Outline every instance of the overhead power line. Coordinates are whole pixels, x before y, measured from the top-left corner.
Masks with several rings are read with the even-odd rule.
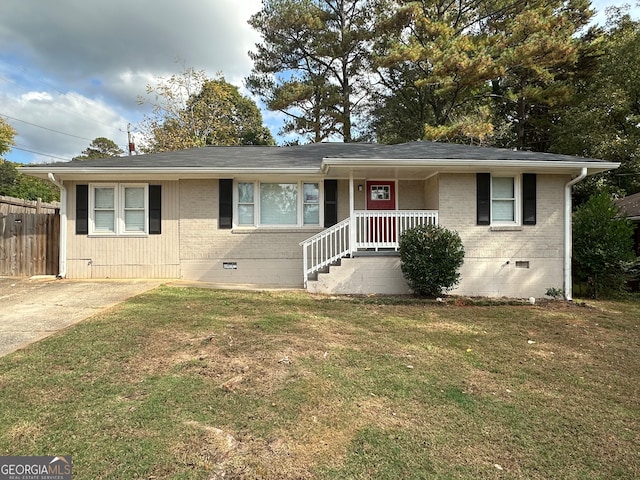
[[[13,149],[35,154],[42,156],[64,161],[69,161],[72,159],[58,156],[51,154],[39,152],[25,148],[16,146],[17,145],[13,145],[11,148]]]
[[[53,132],[59,134],[67,136],[84,140],[92,141],[94,139],[88,139],[88,138],[75,135],[63,132],[46,127],[39,125],[10,116],[2,113],[0,113],[0,116],[29,125],[45,130]]]
[[[40,84],[44,87],[46,91],[51,90],[55,91],[62,97],[72,96],[76,99],[88,106],[92,106],[88,98],[79,93],[70,91],[65,93],[56,86],[52,81],[48,80],[35,72],[26,68],[24,65],[18,68],[28,77],[30,82],[35,82]],[[85,118],[89,120],[93,123],[114,129],[113,125],[105,123],[94,117],[79,111],[73,110],[58,103],[51,104],[52,109],[66,112],[72,115]],[[19,83],[4,75],[0,75],[0,79],[12,84],[17,88],[25,92],[31,91]],[[0,63],[0,68],[5,67],[5,64]],[[11,71],[15,68],[12,66]]]

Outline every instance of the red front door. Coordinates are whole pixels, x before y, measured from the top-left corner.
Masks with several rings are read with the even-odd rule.
[[[367,201],[366,206],[367,210],[395,210],[396,206],[395,201],[395,182],[391,181],[367,181]]]
[[[366,206],[367,210],[396,210],[395,181],[367,181],[366,184],[367,189],[366,194],[367,195]],[[369,241],[376,242],[395,242],[396,238],[396,223],[394,218],[385,217],[381,216],[380,218],[371,218],[369,222]]]

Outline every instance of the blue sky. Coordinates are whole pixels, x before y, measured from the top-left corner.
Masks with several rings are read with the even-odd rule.
[[[24,163],[68,160],[82,152],[96,136],[113,139],[125,151],[127,143],[127,125],[131,123],[133,132],[147,111],[137,103],[137,97],[144,96],[146,85],[155,83],[158,77],[167,77],[181,71],[184,65],[205,71],[212,77],[221,72],[228,81],[240,87],[253,66],[247,54],[260,39],[247,23],[248,18],[261,9],[261,0],[113,0],[106,1],[49,0],[3,0],[0,18],[0,115],[18,131],[15,148],[3,157],[9,160]],[[606,6],[622,6],[625,2],[603,0],[592,3],[598,14],[595,21],[602,24]],[[280,116],[263,110],[264,121],[276,136],[282,120]],[[637,4],[632,10],[632,17],[640,19],[640,8]]]

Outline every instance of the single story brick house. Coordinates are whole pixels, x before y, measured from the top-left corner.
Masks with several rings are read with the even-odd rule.
[[[410,293],[400,270],[397,241],[404,230],[421,223],[437,223],[460,233],[466,253],[459,286],[451,293],[476,296],[542,297],[549,287],[562,288],[571,296],[571,186],[588,175],[619,167],[617,163],[560,155],[419,141],[395,145],[364,143],[323,143],[284,147],[247,146],[231,147],[212,146],[166,153],[26,166],[24,173],[50,179],[61,188],[61,229],[60,276],[72,278],[160,278],[277,287],[306,288],[312,292],[337,294]]]

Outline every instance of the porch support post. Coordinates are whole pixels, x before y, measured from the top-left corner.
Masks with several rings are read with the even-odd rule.
[[[355,206],[354,181],[353,175],[353,171],[350,171],[349,176],[349,216],[350,220],[349,229],[349,249],[350,253],[355,252],[356,238],[357,240],[356,231],[357,226],[356,219],[354,214]]]

